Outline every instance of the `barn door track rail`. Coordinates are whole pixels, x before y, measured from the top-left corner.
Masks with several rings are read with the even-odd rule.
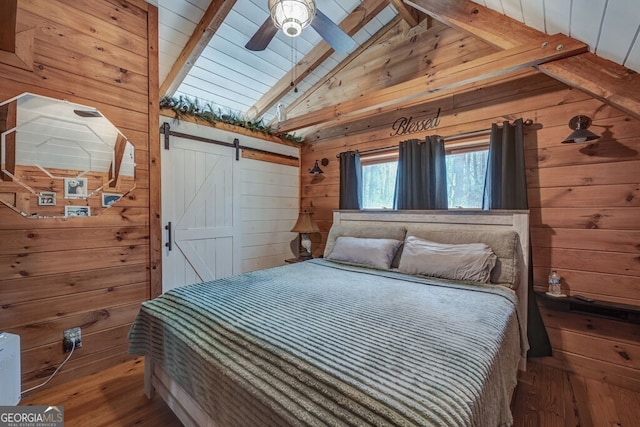
[[[164,135],[164,149],[169,151],[170,145],[170,136],[178,137],[213,144],[219,145],[235,149],[236,156],[236,161],[239,161],[240,157],[240,150],[244,150],[267,155],[284,159],[291,161],[299,161],[298,157],[286,155],[256,148],[241,145],[239,139],[235,137],[233,143],[226,142],[184,133],[172,131],[168,122],[164,122],[160,129],[160,133]]]

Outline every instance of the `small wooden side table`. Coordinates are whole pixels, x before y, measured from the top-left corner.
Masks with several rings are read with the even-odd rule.
[[[535,294],[543,304],[550,309],[600,317],[634,324],[640,324],[640,306],[629,305],[595,300],[590,302],[578,299],[573,296],[561,297],[552,297],[543,292],[536,291]]]

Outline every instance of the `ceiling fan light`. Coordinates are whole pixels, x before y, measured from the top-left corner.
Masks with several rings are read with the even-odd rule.
[[[286,35],[290,37],[295,37],[299,35],[302,31],[302,26],[298,21],[291,19],[287,19],[289,20],[285,20],[282,24],[282,29],[285,34]]]
[[[269,0],[269,8],[271,17],[276,27],[281,28],[286,35],[290,37],[295,37],[301,34],[302,30],[310,24],[314,17],[316,12],[315,4],[313,0]]]

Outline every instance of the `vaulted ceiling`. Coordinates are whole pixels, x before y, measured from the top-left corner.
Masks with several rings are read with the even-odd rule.
[[[210,104],[217,110],[243,116],[250,119],[261,117],[268,123],[274,121],[277,103],[288,109],[299,104],[342,64],[350,61],[403,19],[408,27],[425,28],[432,24],[431,17],[446,24],[470,32],[499,49],[509,49],[511,42],[500,37],[510,29],[491,30],[492,26],[516,26],[507,17],[524,24],[517,28],[521,40],[514,36],[513,47],[540,33],[551,34],[561,33],[583,42],[593,54],[635,71],[640,71],[640,0],[474,0],[443,1],[429,0],[316,0],[317,8],[354,38],[357,46],[349,52],[335,53],[311,27],[306,28],[300,37],[290,38],[279,32],[264,51],[255,52],[244,48],[247,42],[268,17],[266,0],[150,0],[159,6],[159,38],[161,95],[184,96]],[[308,121],[284,130],[298,130],[302,136],[313,123]],[[562,71],[547,70],[549,74],[562,80]],[[478,15],[479,19],[459,19],[466,11],[470,17]],[[521,30],[530,27],[530,32]]]

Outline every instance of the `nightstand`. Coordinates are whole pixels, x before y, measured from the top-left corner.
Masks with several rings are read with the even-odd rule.
[[[640,324],[640,306],[629,305],[595,300],[591,302],[581,300],[571,296],[563,297],[552,297],[543,292],[536,291],[535,294],[545,307],[554,310],[577,313],[578,314],[595,316],[635,324]]]

